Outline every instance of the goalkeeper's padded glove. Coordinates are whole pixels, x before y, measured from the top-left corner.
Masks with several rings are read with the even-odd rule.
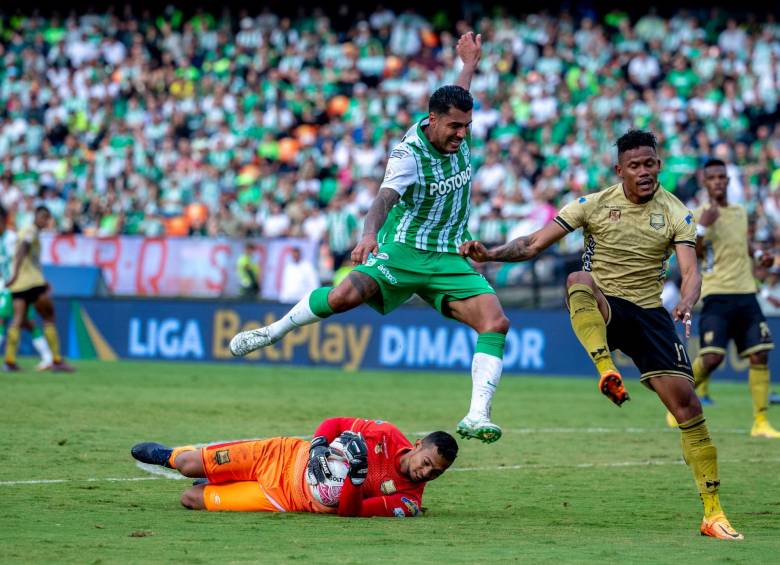
[[[349,465],[349,470],[348,475],[353,485],[358,486],[362,485],[366,478],[368,473],[368,452],[367,445],[361,434],[352,432],[345,432],[338,438],[345,448],[343,453]]]
[[[333,477],[328,464],[328,457],[332,454],[327,439],[323,436],[315,436],[311,442],[306,474],[306,481],[313,486]]]

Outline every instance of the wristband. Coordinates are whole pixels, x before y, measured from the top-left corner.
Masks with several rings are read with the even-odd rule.
[[[706,235],[707,231],[707,227],[704,226],[700,224],[696,224],[696,236],[699,237],[703,237]]]

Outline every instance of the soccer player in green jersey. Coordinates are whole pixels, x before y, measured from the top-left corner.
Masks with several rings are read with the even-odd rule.
[[[531,259],[575,229],[583,227],[585,238],[582,271],[570,273],[567,283],[568,304],[574,332],[591,357],[601,376],[598,389],[619,406],[629,398],[609,351],[619,349],[632,359],[641,372],[641,382],[655,393],[680,424],[683,455],[692,470],[704,507],[704,517],[699,531],[704,535],[729,540],[740,540],[744,537],[731,527],[720,505],[717,451],[710,438],[699,401],[694,391],[692,371],[685,348],[676,333],[672,319],[682,321],[689,337],[693,306],[700,295],[701,281],[697,266],[695,226],[692,213],[674,196],[661,187],[658,181],[661,162],[657,155],[655,135],[633,129],[618,139],[616,172],[623,182],[568,203],[550,223],[530,235],[491,249],[476,240],[464,243],[460,252],[478,261],[523,261]],[[681,299],[670,316],[662,305],[660,297],[668,260],[672,251],[676,253],[682,276]]]
[[[481,56],[481,36],[468,32],[460,38],[456,50],[464,64],[455,84],[441,87],[429,98],[429,116],[410,128],[399,145],[390,154],[380,190],[368,212],[362,238],[351,254],[352,261],[357,267],[335,288],[325,287],[313,291],[280,320],[266,327],[239,333],[231,340],[230,349],[234,355],[241,356],[276,342],[294,328],[316,322],[366,303],[383,314],[389,313],[415,293],[444,315],[465,323],[479,333],[472,362],[472,396],[470,410],[457,426],[457,432],[464,438],[476,438],[487,443],[497,441],[503,432],[491,420],[492,398],[501,377],[505,341],[509,322],[492,287],[458,252],[460,245],[471,238],[467,231],[469,214],[472,171],[470,156],[470,129],[473,101],[468,89]]]

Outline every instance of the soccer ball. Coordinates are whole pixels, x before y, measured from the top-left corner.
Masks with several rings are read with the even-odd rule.
[[[343,458],[336,455],[332,455],[328,457],[328,465],[332,474],[331,478],[314,485],[309,485],[310,490],[315,500],[324,505],[329,507],[333,507],[338,505],[343,485],[349,471],[349,465]]]

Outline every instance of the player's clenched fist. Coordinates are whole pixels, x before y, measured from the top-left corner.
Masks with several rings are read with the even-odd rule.
[[[351,260],[354,266],[363,264],[367,259],[370,253],[376,255],[378,252],[378,244],[375,236],[368,235],[363,237],[363,238],[354,249],[351,254]]]
[[[479,241],[471,240],[473,241],[468,241],[461,244],[459,251],[462,256],[469,257],[478,262],[485,262],[489,260],[489,256],[487,248]]]
[[[328,444],[327,439],[323,436],[318,436],[313,438],[311,442],[306,474],[306,479],[309,484],[315,485],[331,478],[332,474],[328,464],[328,456],[331,455],[331,450]]]

